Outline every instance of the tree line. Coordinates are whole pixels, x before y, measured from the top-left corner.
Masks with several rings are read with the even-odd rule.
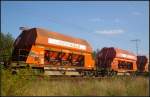
[[[7,34],[0,32],[0,62],[4,61],[8,61],[11,57],[13,48],[14,39],[10,33],[5,33]]]

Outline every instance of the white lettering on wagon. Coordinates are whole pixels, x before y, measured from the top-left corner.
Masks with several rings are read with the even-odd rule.
[[[118,55],[124,58],[136,59],[136,57],[131,55],[123,54]]]
[[[86,50],[86,46],[81,44],[74,43],[66,41],[54,39],[52,38],[48,38],[48,43],[57,45],[64,46],[68,47],[75,48],[83,50]]]

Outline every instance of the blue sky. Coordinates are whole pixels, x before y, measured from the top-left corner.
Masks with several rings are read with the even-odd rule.
[[[139,46],[139,54],[144,54],[149,55],[149,6],[148,1],[105,1],[107,2],[101,1],[54,1],[16,1],[3,1],[1,4],[1,32],[6,33],[8,32],[12,34],[15,39],[20,33],[19,27],[25,26],[30,28],[35,27],[45,28],[45,29],[58,32],[64,34],[84,39],[90,43],[94,50],[98,48],[100,49],[104,47],[116,47],[132,51],[132,52],[136,53],[135,43],[129,40],[136,39],[140,39]]]

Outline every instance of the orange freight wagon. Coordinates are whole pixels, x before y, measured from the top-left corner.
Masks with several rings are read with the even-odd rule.
[[[22,31],[22,32],[15,41],[14,45],[13,58],[12,60],[15,61],[23,61],[28,64],[31,65],[31,64],[36,67],[53,66],[58,66],[77,67],[81,67],[85,69],[92,69],[96,66],[94,66],[94,61],[91,54],[92,54],[92,48],[89,43],[85,40],[77,38],[72,37],[55,32],[51,31],[48,31],[44,29],[38,28],[33,28],[31,29],[27,29]]]
[[[125,50],[124,50],[117,48],[111,47],[109,48],[105,47],[97,53],[96,64],[97,68],[104,69],[108,69],[109,71],[120,72],[120,73],[123,72],[135,72],[137,70],[136,61],[137,60],[136,55],[135,55],[132,53]]]
[[[148,63],[148,58],[145,56],[137,56],[137,67],[139,72],[148,72],[148,65],[149,61]]]

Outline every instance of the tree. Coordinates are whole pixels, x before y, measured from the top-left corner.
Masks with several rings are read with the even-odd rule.
[[[92,56],[94,60],[96,57],[96,51],[93,51]]]
[[[98,53],[99,49],[97,49],[93,51],[92,55],[95,60],[96,58],[96,54]]]
[[[14,39],[10,33],[5,34],[1,32],[0,35],[0,59],[1,63],[3,61],[8,61],[12,54],[13,46]]]

